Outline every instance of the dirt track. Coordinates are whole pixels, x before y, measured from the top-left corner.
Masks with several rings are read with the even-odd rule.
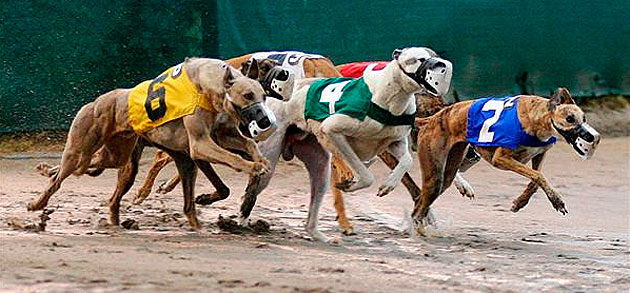
[[[412,208],[411,200],[402,185],[386,198],[375,198],[376,187],[346,196],[347,209],[358,235],[344,238],[337,231],[331,196],[327,196],[322,208],[321,229],[326,235],[338,238],[338,246],[310,241],[303,229],[309,196],[306,172],[298,162],[281,163],[270,186],[260,197],[252,219],[263,218],[272,224],[269,234],[246,233],[238,235],[222,232],[215,224],[219,215],[235,215],[246,176],[219,166],[218,170],[232,191],[232,198],[209,207],[200,207],[200,219],[205,226],[201,235],[189,231],[182,215],[182,201],[179,189],[168,195],[153,194],[140,206],[130,206],[131,193],[124,200],[121,218],[137,220],[140,230],[98,228],[99,219],[107,217],[105,202],[114,187],[115,171],[109,171],[97,178],[70,178],[51,200],[49,207],[54,209],[45,232],[37,233],[13,230],[7,223],[13,221],[36,221],[40,213],[26,213],[26,203],[37,196],[48,181],[31,170],[38,160],[0,160],[0,292],[42,292],[129,291],[285,292],[414,292],[438,289],[453,291],[598,291],[621,292],[630,288],[629,217],[630,169],[630,137],[604,139],[594,158],[586,163],[575,156],[568,145],[561,143],[551,151],[543,166],[546,176],[564,197],[569,213],[566,217],[554,212],[541,190],[525,209],[516,214],[510,212],[511,201],[525,188],[527,180],[511,173],[495,170],[485,163],[479,164],[465,174],[475,189],[477,197],[473,202],[462,198],[452,186],[434,205],[439,222],[438,236],[427,238],[409,238],[404,232],[405,216]],[[213,191],[206,179],[199,177],[196,193]],[[388,171],[378,162],[372,167],[379,183]],[[147,169],[145,164],[131,194],[136,190]],[[175,173],[170,166],[160,179]],[[147,163],[152,156],[147,151],[142,162]],[[412,176],[419,179],[417,163]]]

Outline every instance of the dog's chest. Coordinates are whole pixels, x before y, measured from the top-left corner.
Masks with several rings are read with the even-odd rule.
[[[546,145],[548,146],[538,147],[533,147],[521,146],[516,149],[514,155],[514,159],[522,163],[525,163],[529,161],[534,157],[545,152],[550,149],[553,145]]]

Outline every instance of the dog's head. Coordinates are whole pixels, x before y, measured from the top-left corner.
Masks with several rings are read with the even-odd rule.
[[[217,109],[222,109],[230,115],[239,121],[239,130],[243,136],[259,140],[263,140],[268,137],[275,128],[275,115],[265,105],[265,94],[263,89],[259,82],[243,75],[242,73],[223,62],[215,65],[210,64],[200,69],[199,75],[200,85],[202,92],[213,93],[218,97],[214,102]]]
[[[399,66],[402,72],[428,93],[435,96],[444,96],[450,90],[452,74],[452,62],[441,58],[431,49],[423,47],[410,47],[402,49],[396,49],[392,54],[393,59]]]
[[[586,122],[586,118],[584,113],[575,103],[569,92],[566,88],[559,88],[548,101],[548,106],[551,113],[551,121],[552,127],[557,136],[563,136],[568,143],[572,145],[576,153],[584,159],[590,158],[593,154],[600,140],[600,134]]]
[[[266,95],[278,99],[285,101],[289,100],[292,94],[294,83],[294,73],[282,67],[274,59],[267,58],[259,60],[251,58],[241,64],[241,72],[248,77],[259,81],[263,87]]]

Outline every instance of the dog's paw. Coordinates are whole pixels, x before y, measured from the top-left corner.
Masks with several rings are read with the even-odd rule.
[[[356,233],[351,225],[350,227],[344,228],[342,228],[342,231],[341,231],[344,236],[351,236],[356,235]]]
[[[383,184],[385,185],[380,186],[378,190],[377,195],[378,197],[382,197],[388,194],[395,189],[395,185]]]
[[[227,195],[223,195],[216,191],[215,192],[208,194],[204,194],[198,195],[195,199],[195,203],[201,205],[210,205],[213,203],[227,198]]]
[[[563,215],[566,215],[568,212],[565,206],[565,204],[560,198],[556,198],[558,199],[552,201],[552,204],[554,208],[555,209]]]
[[[54,167],[44,162],[41,162],[36,165],[34,169],[41,175],[45,177],[51,177],[57,174],[59,169],[58,166]]]
[[[455,185],[460,194],[464,197],[466,197],[470,199],[474,199],[474,190],[472,186],[466,181],[459,181],[455,180]]]
[[[350,180],[349,181],[345,181],[339,182],[335,184],[335,188],[336,188],[345,192],[354,184],[356,183],[356,181]]]
[[[150,193],[150,189],[148,190],[149,189],[140,188],[137,193],[131,202],[135,205],[139,205],[147,198]]]
[[[517,199],[513,201],[513,204],[510,211],[515,213],[517,212],[521,209],[526,206],[529,200],[529,198],[526,200],[522,200],[524,199],[517,198]]]
[[[45,206],[45,204],[42,204],[38,202],[32,201],[34,202],[29,202],[27,205],[27,211],[35,211],[42,210]]]
[[[253,162],[252,165],[251,169],[249,173],[253,176],[260,176],[265,174],[269,172],[268,162]]]

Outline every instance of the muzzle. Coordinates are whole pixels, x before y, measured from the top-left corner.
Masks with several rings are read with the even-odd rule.
[[[585,122],[569,130],[563,130],[557,127],[552,119],[552,124],[555,130],[563,136],[568,143],[572,145],[576,153],[583,159],[589,159],[593,154],[600,140],[600,134],[593,128]]]
[[[261,84],[266,93],[266,95],[280,100],[287,101],[289,100],[292,94],[294,83],[294,73],[290,71],[279,66],[275,66],[270,70],[264,78]]]
[[[241,121],[239,123],[238,128],[242,135],[246,137],[251,138],[257,141],[261,141],[269,137],[276,128],[276,119],[274,113],[266,107],[266,106],[263,102],[259,102],[250,105],[242,109],[233,104],[234,108],[236,109]]]
[[[431,57],[423,62],[414,73],[410,73],[402,71],[427,90],[427,92],[434,96],[443,96],[450,90],[452,74],[452,64],[450,61],[437,57]]]

